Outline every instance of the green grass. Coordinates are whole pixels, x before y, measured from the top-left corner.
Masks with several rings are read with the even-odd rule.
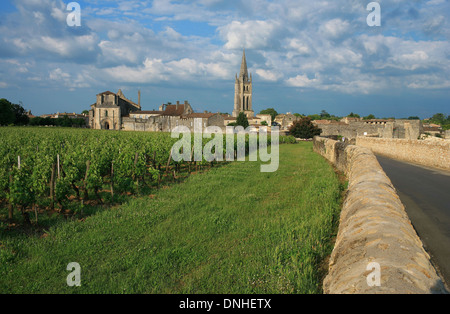
[[[189,177],[186,182],[156,191],[153,197],[136,198],[121,206],[100,212],[81,221],[70,221],[53,226],[44,238],[15,234],[7,235],[3,232],[0,241],[0,293],[237,293],[320,293],[326,258],[330,255],[337,227],[341,198],[339,179],[329,164],[320,156],[312,151],[312,143],[301,143],[296,145],[280,145],[280,169],[274,173],[260,173],[260,162],[236,162],[212,169],[206,173]],[[68,287],[65,280],[69,273],[66,268],[72,261],[81,265],[81,287]]]

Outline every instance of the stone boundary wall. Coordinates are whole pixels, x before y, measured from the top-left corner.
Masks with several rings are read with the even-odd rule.
[[[446,130],[445,132],[444,130],[444,138],[446,139],[450,139],[450,130]]]
[[[401,294],[410,293],[415,294],[446,293],[444,285],[433,267],[420,239],[417,235],[391,182],[382,169],[375,156],[370,149],[346,144],[332,140],[319,137],[314,137],[314,150],[322,155],[348,176],[349,183],[340,218],[340,225],[334,249],[330,258],[328,274],[323,283],[324,294]],[[380,278],[379,285],[372,286],[372,279]],[[378,274],[376,268],[372,268],[371,262],[380,266]]]
[[[450,141],[442,140],[438,141],[395,139],[376,138],[370,137],[356,137],[356,145],[359,146],[369,148],[375,153],[396,159],[414,163],[426,166],[450,170]]]

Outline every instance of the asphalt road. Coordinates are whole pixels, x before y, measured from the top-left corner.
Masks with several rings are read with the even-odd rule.
[[[401,200],[412,223],[423,243],[425,248],[430,255],[433,264],[446,284],[448,290],[450,285],[450,172],[420,166],[391,159],[377,155],[377,159],[396,189]]]

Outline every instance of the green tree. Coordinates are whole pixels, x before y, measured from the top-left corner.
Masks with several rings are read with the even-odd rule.
[[[314,115],[308,115],[308,117],[312,120],[321,120],[321,116],[317,114],[312,114]]]
[[[264,110],[263,110],[259,113],[262,114],[267,114],[271,115],[272,121],[274,121],[276,117],[277,115],[278,117],[278,112],[273,108],[269,108]]]
[[[66,127],[72,127],[72,119],[71,119],[66,115],[65,115],[57,119],[56,120],[56,124],[57,126]]]
[[[16,104],[12,104],[12,103],[5,99],[0,99],[0,125],[7,125],[11,124],[20,125],[24,125],[28,124],[29,118],[26,113],[25,109],[20,105]]]
[[[322,110],[320,114],[320,116],[322,119],[326,119],[331,117],[331,116],[327,111],[323,110]]]
[[[377,118],[372,114],[370,114],[362,119],[366,120],[370,120],[375,119]]]
[[[56,120],[58,119],[53,119],[49,117],[46,117],[45,119],[44,117],[41,123],[41,125],[47,126],[45,125],[52,126],[50,125],[55,126],[56,124]]]
[[[346,117],[359,118],[360,118],[360,115],[356,114],[352,112]]]
[[[447,119],[449,119],[442,113],[437,113],[433,115],[430,120],[431,123],[440,124],[440,125],[444,124]]]
[[[43,118],[39,117],[35,117],[30,119],[29,124],[31,126],[39,126],[43,125]]]
[[[245,130],[249,125],[249,123],[246,115],[244,114],[246,113],[241,112],[237,118],[236,125],[238,126],[242,126]]]
[[[12,108],[12,104],[7,100],[3,98],[1,99],[0,100],[0,125],[6,125],[13,124],[15,121],[15,115]]]
[[[15,119],[14,124],[17,125],[27,125],[29,122],[29,118],[27,114],[25,109],[20,105],[16,104],[13,104],[12,107],[13,113],[14,111]]]
[[[82,118],[76,118],[78,119],[74,119],[73,125],[74,125],[78,127],[82,127],[86,126],[86,120]]]
[[[292,135],[297,138],[308,139],[312,138],[316,136],[320,135],[322,130],[320,129],[312,123],[312,120],[308,117],[306,117],[294,122],[289,129],[289,134]]]
[[[419,120],[421,119],[417,116],[412,116],[408,117],[408,120]]]

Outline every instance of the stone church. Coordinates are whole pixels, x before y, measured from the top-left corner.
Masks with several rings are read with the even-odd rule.
[[[254,118],[255,114],[252,108],[252,75],[248,73],[246,57],[244,48],[241,66],[239,75],[240,76],[236,75],[235,82],[235,88],[234,109],[232,115],[234,118],[238,117],[241,112],[244,112],[248,118]]]
[[[122,129],[123,117],[128,115],[132,112],[136,112],[141,110],[140,101],[140,90],[138,96],[139,100],[137,104],[126,98],[120,89],[117,94],[107,91],[97,95],[97,100],[95,104],[91,105],[91,109],[89,112],[89,125],[91,129],[120,130]]]

